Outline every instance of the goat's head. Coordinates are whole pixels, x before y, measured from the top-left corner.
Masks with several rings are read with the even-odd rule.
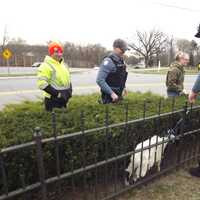
[[[136,171],[138,167],[134,167],[134,168],[131,173],[127,170],[125,170],[125,176],[124,174],[125,180],[124,181],[126,186],[128,186],[134,184],[137,180],[138,178],[136,174]]]

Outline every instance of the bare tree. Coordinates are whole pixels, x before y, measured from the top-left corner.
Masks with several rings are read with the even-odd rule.
[[[170,38],[169,36],[165,44],[164,45],[163,50],[160,55],[159,59],[162,66],[169,66],[173,61],[175,57],[175,41],[172,35]]]
[[[189,40],[185,39],[179,39],[176,41],[176,45],[179,51],[183,51],[189,54],[190,52],[191,46],[191,42]]]
[[[195,65],[194,62],[194,57],[196,53],[198,46],[197,44],[193,39],[190,43],[190,60],[189,64],[190,66],[194,66]]]
[[[194,66],[195,64],[194,60],[195,60],[194,58],[197,53],[198,47],[197,43],[193,40],[191,41],[184,39],[178,39],[176,43],[176,44],[178,48],[178,50],[183,51],[188,53],[190,57],[190,61],[189,64],[190,66]]]
[[[144,32],[136,31],[136,34],[137,42],[132,42],[128,45],[131,47],[144,58],[145,62],[145,67],[149,67],[150,66],[154,56],[155,56],[158,58],[163,49],[164,45],[167,40],[167,38],[164,33],[161,32],[156,30],[152,30],[149,32]]]
[[[17,45],[26,45],[26,41],[23,39],[19,37],[15,38],[10,39],[9,43],[7,44],[14,45],[16,44]]]
[[[172,63],[175,56],[175,44],[173,36],[170,36],[172,37],[168,39],[167,44],[168,58],[167,66],[168,65],[169,67],[170,63]]]
[[[84,46],[82,45],[77,45],[73,43],[69,42],[64,42],[64,57],[65,61],[69,64],[70,67],[92,67],[96,65],[99,65],[103,58],[108,52],[107,49],[99,44],[89,44]],[[33,62],[39,62],[43,61],[48,52],[47,49],[48,49],[47,45],[32,45],[28,44],[25,40],[19,37],[17,38],[13,38],[8,41],[6,36],[5,38],[4,36],[4,42],[5,46],[11,50],[13,54],[12,58],[9,61],[10,66],[31,66]],[[5,65],[5,61],[4,59],[0,59],[0,66],[1,66]],[[49,40],[47,44],[50,42]]]

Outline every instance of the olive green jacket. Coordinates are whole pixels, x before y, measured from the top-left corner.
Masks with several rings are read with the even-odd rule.
[[[170,67],[167,73],[166,81],[167,91],[172,91],[179,92],[183,91],[184,87],[183,82],[184,84],[184,76],[185,72],[184,70],[184,66],[179,64],[178,62],[173,62],[170,66]]]

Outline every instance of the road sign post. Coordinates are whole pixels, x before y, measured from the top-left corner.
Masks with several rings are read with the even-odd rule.
[[[2,53],[3,58],[6,60],[6,64],[8,69],[8,74],[10,74],[10,65],[9,67],[10,63],[9,65],[9,60],[12,56],[12,52],[7,48],[5,48]]]

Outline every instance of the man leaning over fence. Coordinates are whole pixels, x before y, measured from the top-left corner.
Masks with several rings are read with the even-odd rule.
[[[196,98],[197,98],[198,94],[200,91],[200,73],[199,73],[197,78],[189,95],[189,98],[188,99],[190,103],[194,103]],[[194,168],[190,168],[190,170],[189,170],[191,175],[198,177],[200,177],[200,159],[199,162],[198,167]],[[199,26],[198,32],[195,36],[195,37],[200,38],[200,24]]]
[[[65,108],[69,99],[72,95],[72,89],[70,77],[70,73],[68,67],[64,62],[63,57],[63,46],[58,42],[51,42],[48,47],[49,55],[46,56],[43,63],[42,63],[38,69],[37,78],[38,76],[37,84],[40,89],[44,91],[44,97],[45,109],[48,111],[52,111],[53,108]]]
[[[188,97],[190,103],[194,103],[196,98],[197,98],[197,96],[200,91],[200,72],[199,74],[192,89],[192,90],[189,95],[189,99]],[[200,161],[199,159],[199,163],[198,167],[194,168],[190,168],[190,170],[189,170],[191,175],[198,177],[200,177]]]

